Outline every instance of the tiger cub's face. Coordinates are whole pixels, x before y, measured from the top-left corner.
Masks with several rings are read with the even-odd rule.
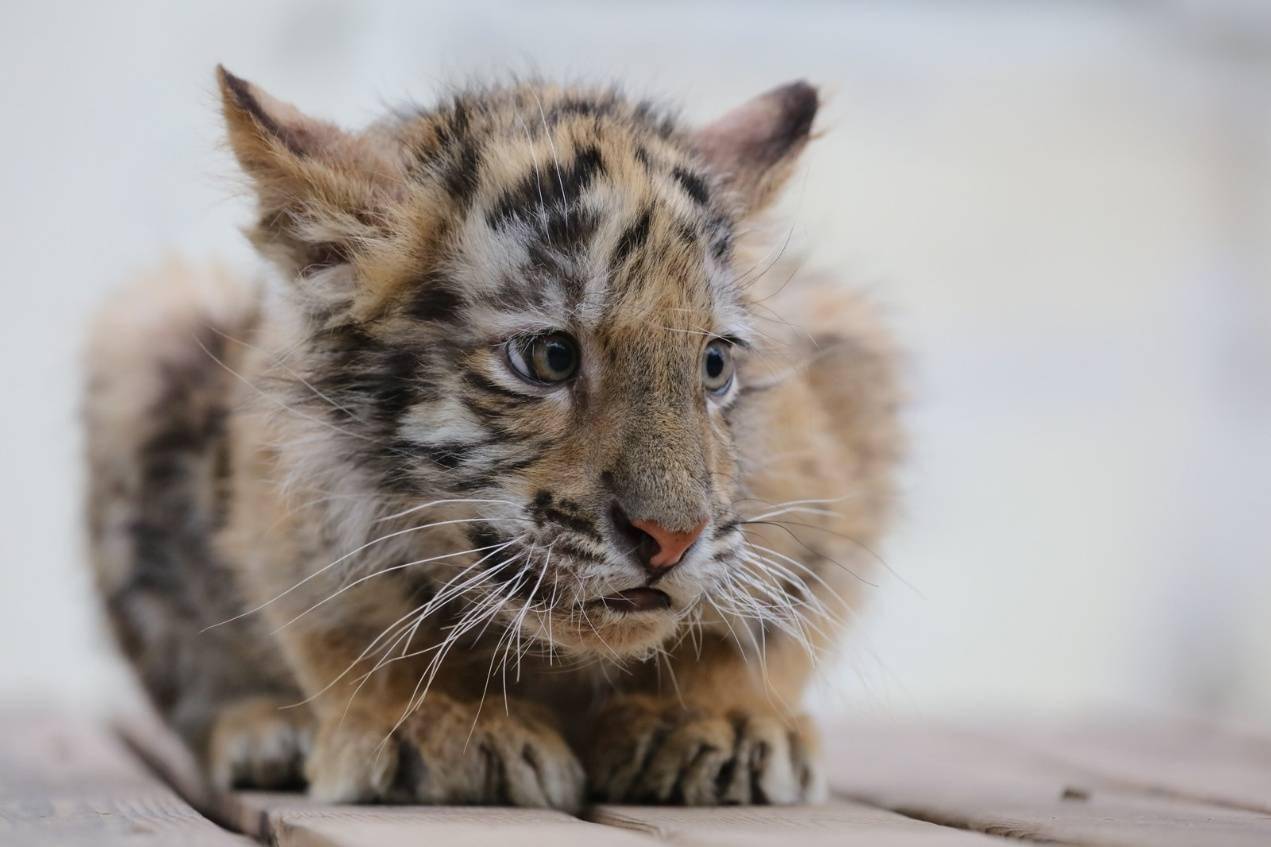
[[[373,478],[387,510],[454,500],[470,544],[460,558],[436,567],[436,589],[459,593],[483,614],[576,653],[639,653],[664,641],[717,594],[742,543],[733,507],[741,478],[733,423],[746,402],[746,361],[755,339],[745,287],[747,268],[736,266],[734,239],[750,215],[768,203],[807,140],[816,105],[816,92],[801,82],[774,90],[692,133],[646,104],[631,104],[616,93],[525,85],[460,94],[433,111],[398,115],[355,136],[304,116],[225,72],[221,79],[232,146],[259,191],[262,216],[252,238],[283,270],[306,328],[303,386],[323,401],[309,407],[330,420],[341,451]]]

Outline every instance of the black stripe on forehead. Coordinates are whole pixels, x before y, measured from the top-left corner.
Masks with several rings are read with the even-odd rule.
[[[477,142],[469,140],[463,143],[444,170],[442,178],[447,191],[460,205],[467,206],[475,195],[480,182],[481,150]]]
[[[635,251],[643,247],[648,239],[651,225],[652,213],[652,208],[646,207],[638,218],[623,231],[614,250],[610,263],[612,271],[617,271]]]
[[[539,210],[546,212],[554,208],[574,205],[596,177],[605,175],[606,169],[599,147],[585,144],[577,149],[572,160],[568,163],[558,162],[539,163],[520,179],[515,186],[503,194],[487,214],[487,221],[492,228],[500,228],[514,219],[532,219]]]
[[[674,116],[652,101],[648,100],[642,100],[634,107],[633,114],[634,118],[662,139],[668,139],[675,134],[676,128]]]
[[[553,126],[563,119],[576,116],[597,118],[610,116],[614,113],[618,104],[618,100],[615,94],[611,93],[598,99],[575,96],[567,96],[549,107],[546,118],[548,125]]]
[[[482,160],[482,144],[471,132],[471,108],[463,99],[456,97],[449,108],[431,116],[435,134],[430,144],[417,151],[412,171],[418,177],[433,173],[459,205],[466,207],[475,195],[479,185]]]
[[[546,245],[565,253],[574,253],[588,242],[595,233],[600,221],[599,215],[593,210],[582,208],[561,208],[551,212],[541,226],[540,231]]]

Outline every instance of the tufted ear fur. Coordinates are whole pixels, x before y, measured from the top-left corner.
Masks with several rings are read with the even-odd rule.
[[[694,134],[694,143],[700,154],[733,191],[741,203],[745,214],[758,212],[772,202],[793,171],[794,164],[808,141],[818,106],[818,91],[807,82],[797,81],[771,90],[733,109]]]
[[[230,145],[240,165],[252,181],[259,201],[260,221],[250,235],[259,249],[290,273],[304,276],[349,261],[357,245],[376,236],[399,169],[395,159],[364,136],[344,131],[333,124],[308,117],[293,106],[273,98],[259,88],[218,66],[217,73]]]

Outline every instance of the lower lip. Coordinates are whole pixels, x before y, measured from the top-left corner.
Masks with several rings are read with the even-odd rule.
[[[665,610],[671,608],[671,598],[662,591],[651,588],[636,588],[594,600],[588,605],[601,605],[612,611],[627,613],[647,612]]]

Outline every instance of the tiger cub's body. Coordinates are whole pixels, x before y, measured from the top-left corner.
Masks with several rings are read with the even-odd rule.
[[[790,277],[776,244],[755,243],[753,219],[773,197],[809,136],[817,95],[803,83],[774,90],[697,131],[614,92],[524,84],[459,93],[433,110],[398,113],[356,135],[308,117],[222,70],[220,79],[232,147],[259,194],[260,218],[250,235],[274,269],[261,285],[172,265],[119,296],[104,310],[92,336],[88,401],[93,559],[116,633],[157,707],[191,744],[217,782],[267,787],[305,783],[317,798],[348,801],[497,802],[574,808],[586,798],[689,803],[810,801],[820,794],[814,730],[797,711],[814,655],[831,645],[887,516],[897,444],[891,348],[867,307],[829,282]]]

